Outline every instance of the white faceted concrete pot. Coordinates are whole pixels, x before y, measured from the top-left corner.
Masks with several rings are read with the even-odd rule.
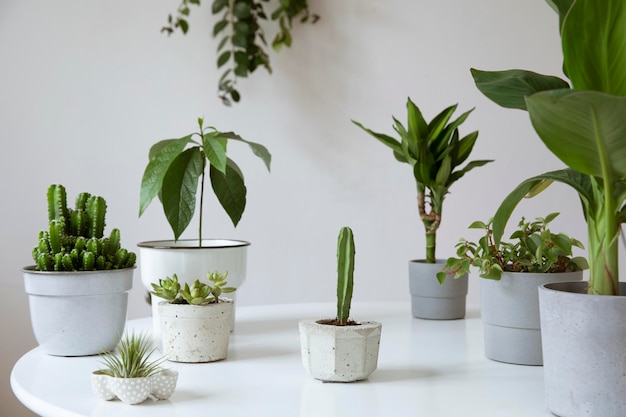
[[[134,268],[100,271],[51,272],[37,271],[33,265],[22,269],[24,279],[25,289],[28,295],[31,319],[34,335],[41,348],[48,354],[59,356],[80,356],[91,355],[113,350],[123,334],[127,317],[128,295],[133,283]]]
[[[151,283],[158,283],[159,280],[176,274],[182,287],[186,282],[191,286],[196,279],[205,280],[208,272],[217,271],[221,273],[228,272],[228,286],[238,288],[243,284],[246,276],[247,256],[247,248],[251,243],[243,241],[220,239],[203,239],[202,246],[198,246],[198,240],[186,240],[182,239],[177,241],[169,240],[142,242],[138,244],[142,282],[148,291],[153,291]],[[152,303],[153,335],[158,338],[160,334],[160,325],[158,304],[164,299],[151,294]],[[236,299],[235,293],[231,293],[232,300]]]
[[[341,326],[322,324],[317,320],[301,320],[299,324],[302,359],[304,367],[312,377],[327,382],[350,382],[367,379],[377,367],[382,324],[375,322],[363,322],[355,325]]]
[[[118,398],[123,402],[132,405],[141,403],[151,396],[158,400],[163,400],[169,398],[173,393],[175,389],[178,377],[178,371],[168,369],[148,377],[140,378],[116,378],[105,374],[100,371],[94,371],[91,375],[91,383],[93,392],[102,399],[109,401]]]
[[[417,318],[439,320],[461,319],[465,317],[466,307],[466,298],[468,290],[468,275],[465,274],[455,280],[451,274],[441,285],[435,276],[445,265],[445,261],[439,260],[435,263],[427,263],[423,260],[411,260],[409,264],[409,286],[411,297],[412,316]]]
[[[541,366],[543,362],[538,290],[541,285],[552,282],[581,281],[583,275],[582,271],[561,273],[525,273],[503,272],[501,280],[481,279],[481,314],[483,323],[485,356],[490,359],[501,362],[523,365],[532,365]]]
[[[619,417],[626,416],[626,383],[625,370],[626,348],[626,296],[602,296],[586,294],[588,282],[573,282],[548,284],[539,288],[541,320],[543,339],[544,374],[547,406],[553,414],[563,417],[595,416],[604,417]],[[620,294],[626,294],[626,283],[620,283]]]
[[[174,304],[164,301],[158,304],[161,326],[161,333],[163,352],[170,361],[194,363],[219,361],[227,357],[230,333],[234,304],[232,300],[221,298],[219,303],[206,304],[200,305]]]

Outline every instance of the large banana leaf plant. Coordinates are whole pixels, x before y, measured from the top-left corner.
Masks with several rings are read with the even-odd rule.
[[[546,0],[559,15],[560,30],[563,56],[563,70],[569,81],[524,70],[494,71],[471,70],[476,84],[483,94],[503,107],[527,110],[534,128],[548,149],[569,167],[539,175],[524,181],[507,196],[498,209],[493,222],[494,240],[499,243],[511,213],[522,198],[534,196],[556,181],[571,186],[579,195],[588,229],[588,245],[590,270],[589,293],[603,295],[619,295],[618,246],[621,225],[626,218],[626,0]]]
[[[198,238],[198,245],[202,247],[202,234],[205,173],[208,164],[212,188],[219,202],[230,218],[235,227],[238,223],[245,209],[247,191],[242,173],[237,164],[227,156],[227,146],[229,141],[242,142],[248,145],[254,154],[263,160],[269,172],[272,154],[262,145],[248,141],[233,132],[222,132],[212,127],[204,127],[202,118],[198,118],[199,131],[177,139],[169,139],[161,140],[151,147],[149,154],[149,161],[142,176],[139,217],[143,214],[154,198],[158,196],[161,202],[167,219],[177,241],[193,218],[197,204],[196,195],[200,187]]]
[[[425,120],[419,108],[408,97],[407,104],[408,123],[406,128],[394,117],[394,129],[400,137],[400,141],[385,134],[375,132],[365,127],[360,123],[353,120],[353,123],[391,149],[396,160],[412,165],[417,188],[417,197],[419,214],[425,228],[426,244],[426,263],[436,263],[436,233],[441,223],[443,203],[451,185],[472,169],[493,161],[489,160],[477,160],[469,162],[463,168],[455,169],[466,161],[470,154],[478,137],[478,131],[473,131],[460,139],[458,128],[467,118],[473,109],[466,112],[453,121],[450,120],[457,108],[456,104],[446,108],[429,122]]]

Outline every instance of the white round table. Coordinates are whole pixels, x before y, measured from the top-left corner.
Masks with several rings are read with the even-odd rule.
[[[175,393],[168,400],[160,401],[149,399],[139,405],[128,405],[118,401],[104,401],[94,396],[90,384],[90,372],[101,367],[98,356],[84,357],[53,357],[36,348],[25,354],[13,367],[10,384],[18,399],[33,412],[45,417],[124,417],[184,417],[209,415],[243,417],[348,417],[352,416],[443,417],[532,417],[551,416],[544,404],[543,368],[504,364],[488,360],[483,355],[482,325],[477,311],[469,311],[466,320],[432,321],[411,318],[409,303],[354,303],[351,316],[357,320],[376,320],[383,324],[378,368],[368,380],[355,383],[323,383],[310,377],[301,365],[298,320],[305,318],[328,318],[334,314],[334,304],[322,303],[238,307],[235,333],[231,337],[228,359],[224,361],[204,364],[165,363],[180,373]],[[128,321],[127,329],[151,330],[151,318]]]

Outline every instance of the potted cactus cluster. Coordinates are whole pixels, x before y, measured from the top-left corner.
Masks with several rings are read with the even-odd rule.
[[[33,250],[34,265],[23,268],[25,288],[28,295],[32,326],[37,341],[48,354],[63,356],[78,356],[95,354],[114,349],[124,330],[127,312],[128,294],[132,287],[136,258],[135,254],[120,246],[120,230],[114,228],[108,237],[104,236],[105,220],[107,205],[102,197],[84,193],[77,194],[75,209],[68,208],[66,190],[61,184],[52,184],[47,190],[48,214],[49,225],[47,229],[39,233],[37,246]]]
[[[160,279],[158,284],[152,284],[154,295],[165,300],[158,303],[163,351],[169,360],[179,362],[212,362],[227,358],[229,341],[234,311],[234,305],[232,299],[220,298],[223,293],[233,293],[237,288],[227,286],[227,273],[209,272],[206,277],[212,285],[195,280],[191,286],[186,282],[182,288],[175,273],[171,278]]]

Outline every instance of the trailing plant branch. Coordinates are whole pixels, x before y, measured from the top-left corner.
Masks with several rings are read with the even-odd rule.
[[[212,14],[219,15],[218,21],[213,25],[212,37],[221,37],[217,47],[217,69],[225,68],[218,82],[218,95],[224,104],[229,106],[234,102],[240,102],[241,96],[236,86],[239,78],[244,78],[256,71],[258,67],[263,67],[270,73],[272,72],[265,34],[260,22],[268,19],[263,6],[269,0],[212,0]],[[278,7],[271,13],[270,20],[279,26],[272,42],[272,48],[276,53],[284,46],[290,47],[292,43],[292,31],[294,19],[301,23],[315,23],[319,19],[318,15],[310,12],[307,0],[280,0]],[[160,30],[170,35],[179,30],[185,35],[189,29],[190,5],[200,6],[200,0],[182,0],[175,15],[169,14],[167,25]]]

